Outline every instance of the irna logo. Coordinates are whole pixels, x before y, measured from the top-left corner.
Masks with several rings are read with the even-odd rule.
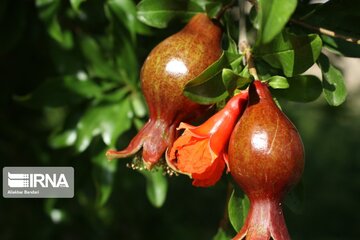
[[[12,188],[35,188],[39,187],[46,188],[50,186],[54,188],[64,187],[69,189],[69,185],[67,180],[64,174],[39,174],[22,174],[17,173],[15,174],[8,172],[8,186]]]
[[[74,171],[73,167],[3,167],[3,197],[8,198],[72,198],[74,195]]]

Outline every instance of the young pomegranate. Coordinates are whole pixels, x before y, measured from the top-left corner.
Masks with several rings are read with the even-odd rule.
[[[221,39],[222,31],[220,27],[212,22],[205,14],[196,14],[182,30],[166,39],[154,48],[146,59],[141,71],[141,75],[142,91],[145,96],[149,111],[149,120],[129,144],[127,148],[121,151],[109,150],[106,155],[110,159],[127,157],[134,154],[142,148],[142,154],[145,165],[150,168],[160,159],[166,148],[171,146],[175,138],[176,128],[181,121],[187,121],[198,113],[207,109],[207,108],[191,101],[182,95],[183,89],[186,83],[197,76],[211,64],[219,58],[222,52],[221,45]]]
[[[234,238],[236,240],[244,239],[253,240],[288,240],[290,239],[286,226],[281,206],[281,201],[284,195],[289,188],[298,182],[302,174],[304,165],[304,151],[302,142],[298,132],[295,127],[277,106],[273,100],[267,85],[258,81],[254,81],[249,90],[249,100],[247,108],[237,124],[230,139],[229,146],[229,165],[231,174],[236,182],[244,191],[250,199],[250,209],[244,225],[240,231]]]

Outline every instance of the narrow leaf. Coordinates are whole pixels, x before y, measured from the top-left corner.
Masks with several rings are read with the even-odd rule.
[[[93,38],[88,36],[84,36],[81,38],[80,45],[81,49],[84,56],[89,62],[88,66],[88,71],[89,71],[91,75],[102,78],[118,79],[119,77],[117,73],[115,72],[114,67],[112,62],[105,58],[103,49],[102,49],[100,44]]]
[[[273,76],[266,80],[271,87],[275,89],[284,89],[289,88],[289,84],[286,78],[281,76]]]
[[[143,98],[139,95],[141,94],[134,94],[132,95],[131,96],[131,103],[133,111],[137,117],[141,118],[146,116],[147,111]]]
[[[322,81],[324,96],[328,103],[332,106],[338,106],[340,105],[346,100],[347,94],[344,78],[341,72],[330,63],[328,57],[322,54],[319,59],[318,63],[322,71],[323,81]]]
[[[189,2],[188,0],[175,0],[171,1],[165,0],[143,0],[137,5],[138,12],[137,12],[139,20],[150,26],[158,28],[166,28],[170,22],[172,20],[178,17],[189,19],[190,17],[199,12],[202,12],[202,9],[200,8],[194,11],[190,11],[187,7]]]
[[[340,0],[330,0],[332,1],[327,1],[302,18],[302,20],[315,28],[324,28],[334,32],[338,34],[346,36],[349,38],[360,39],[360,29],[359,24],[355,24],[360,22],[360,1]]]
[[[110,0],[106,2],[109,9],[114,15],[127,29],[130,33],[132,41],[136,41],[136,33],[138,32],[143,34],[149,32],[148,26],[139,21],[137,17],[137,10],[134,1],[130,0]]]
[[[79,11],[79,10],[81,3],[85,2],[87,0],[70,0],[71,5],[72,7],[75,11]]]
[[[341,39],[329,37],[329,36],[322,35],[321,37],[325,46],[326,47],[331,51],[344,56],[360,58],[360,44],[355,44]]]
[[[97,193],[96,202],[98,206],[103,206],[108,200],[112,192],[113,186],[114,178],[117,168],[117,161],[107,161],[105,154],[107,149],[102,142],[93,148],[101,148],[101,150],[97,149],[92,149],[96,151],[91,159],[91,160],[94,165],[94,168],[92,173]]]
[[[88,99],[101,96],[101,89],[93,82],[89,80],[80,80],[75,76],[67,76],[63,78],[50,79],[46,81],[30,94],[26,96],[18,96],[14,97],[17,101],[21,102],[26,105],[34,107],[56,107],[69,105],[76,104]]]
[[[228,235],[224,229],[220,228],[219,228],[217,233],[216,234],[212,239],[213,240],[231,240],[232,238],[232,237]]]
[[[257,44],[262,44],[270,42],[273,38],[281,32],[287,22],[294,11],[297,4],[297,0],[258,0],[258,16],[259,30],[257,38]]]
[[[225,54],[223,53],[221,57],[215,62],[206,69],[198,76],[186,84],[184,90],[184,95],[192,100],[201,104],[212,104],[220,101],[226,98],[228,94],[222,81],[222,69],[229,66],[229,63]]]
[[[52,38],[58,42],[63,48],[68,49],[72,48],[73,46],[73,37],[72,32],[69,31],[65,29],[63,29],[58,20],[57,16],[54,16],[51,21],[48,22],[48,32]]]
[[[168,185],[166,177],[163,174],[162,170],[158,169],[150,171],[140,171],[146,178],[147,182],[146,186],[146,190],[147,196],[149,200],[154,207],[160,208],[164,203],[165,202],[167,193]]]
[[[284,30],[281,34],[277,35],[275,39],[271,42],[265,45],[260,46],[254,49],[256,56],[261,58],[273,67],[282,69],[286,77],[290,77],[302,73],[312,66],[315,62],[320,54],[322,47],[322,42],[320,38],[317,34],[302,35],[300,36],[285,32]]]
[[[50,135],[49,142],[51,146],[52,147],[56,149],[66,147],[72,146],[75,142],[77,137],[77,133],[76,130],[72,129],[68,129],[68,130],[62,132],[51,136]]]
[[[77,125],[77,138],[75,146],[78,152],[84,151],[90,144],[94,136],[101,134],[103,140],[107,145],[114,146],[118,137],[124,132],[128,130],[131,126],[131,120],[132,114],[130,105],[130,101],[127,99],[125,99],[119,103],[107,104],[103,104],[91,107],[87,110]],[[131,113],[129,116],[129,112]]]
[[[236,232],[238,232],[244,224],[247,214],[249,210],[250,204],[249,200],[245,194],[239,189],[235,187],[231,195],[230,199],[228,203],[228,211],[229,219]]]
[[[316,100],[320,95],[322,91],[321,81],[316,76],[308,75],[301,75],[296,77],[286,78],[289,84],[289,88],[285,89],[274,89],[272,92],[278,97],[284,98],[291,101],[300,102],[308,102]]]
[[[251,81],[249,78],[245,78],[237,74],[233,71],[225,68],[222,72],[222,77],[225,87],[229,93],[229,95],[232,95],[236,88],[242,89],[246,88]]]

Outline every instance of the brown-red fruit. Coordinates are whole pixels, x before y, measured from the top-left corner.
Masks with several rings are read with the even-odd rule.
[[[221,45],[221,39],[222,31],[220,27],[212,22],[205,14],[196,14],[182,30],[164,40],[152,50],[142,67],[141,74],[142,91],[145,96],[149,111],[149,120],[145,125],[133,139],[127,148],[121,151],[108,150],[107,154],[108,158],[122,158],[132,155],[143,148],[142,156],[145,163],[149,168],[159,160],[167,147],[171,147],[175,137],[176,128],[180,122],[188,120],[197,113],[203,111],[207,108],[191,101],[183,96],[183,89],[186,83],[197,76],[211,64],[219,58],[222,52]]]
[[[244,225],[234,239],[238,240],[242,239],[255,240],[268,240],[271,238],[275,240],[286,240],[290,239],[286,226],[281,206],[281,201],[284,195],[289,188],[298,182],[302,175],[304,164],[304,151],[302,142],[299,134],[296,128],[285,115],[276,105],[266,84],[259,81],[255,81],[251,85],[249,91],[249,100],[247,108],[237,124],[232,134],[229,144],[229,163],[231,174],[236,182],[244,191],[250,199],[250,209]]]

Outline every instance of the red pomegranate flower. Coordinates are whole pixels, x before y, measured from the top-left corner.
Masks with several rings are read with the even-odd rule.
[[[186,129],[183,133],[174,143],[172,147],[167,154],[167,159],[168,165],[176,171],[187,175],[194,179],[192,185],[197,186],[206,187],[214,185],[220,178],[227,162],[226,152],[225,151],[231,134],[237,120],[247,102],[248,94],[247,92],[243,92],[230,99],[224,108],[210,118],[204,123],[197,127],[185,123],[181,123],[178,129]]]

